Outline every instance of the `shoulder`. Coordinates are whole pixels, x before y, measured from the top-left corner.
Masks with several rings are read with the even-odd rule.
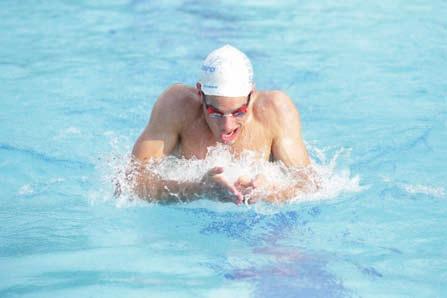
[[[174,111],[179,110],[176,108],[181,108],[180,110],[187,108],[195,107],[200,106],[200,99],[197,92],[195,88],[188,86],[180,84],[175,84],[168,87],[159,97],[155,105],[161,107],[166,107]]]
[[[151,119],[154,118],[160,121],[168,121],[172,123],[184,124],[186,122],[197,116],[198,112],[200,112],[200,98],[195,88],[180,84],[175,84],[168,87],[159,97],[154,105],[152,112]]]
[[[254,111],[255,115],[263,121],[269,121],[266,123],[271,123],[272,121],[279,125],[283,122],[287,122],[292,121],[294,122],[299,121],[299,113],[297,108],[290,97],[284,92],[277,90],[272,91],[263,91],[257,92],[257,96],[256,101],[254,105]]]

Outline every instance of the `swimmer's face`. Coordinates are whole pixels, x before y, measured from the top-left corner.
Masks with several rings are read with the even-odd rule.
[[[251,93],[246,97],[231,97],[215,96],[205,95],[202,91],[201,93],[203,108],[205,118],[216,140],[225,144],[233,144],[237,139],[241,133],[241,129],[248,117],[250,104],[250,99]]]

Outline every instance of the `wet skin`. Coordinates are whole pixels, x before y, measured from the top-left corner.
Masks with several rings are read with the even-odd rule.
[[[158,99],[153,108],[149,122],[134,146],[133,153],[135,159],[143,164],[150,160],[159,159],[173,154],[187,158],[205,159],[208,147],[221,143],[225,144],[233,154],[238,155],[245,150],[249,150],[257,152],[260,158],[267,160],[279,160],[289,167],[304,166],[309,165],[309,158],[301,136],[299,114],[291,99],[285,93],[278,91],[259,92],[253,88],[249,96],[235,97],[228,97],[204,95],[198,82],[195,88],[182,85],[174,85],[167,89]],[[196,193],[203,193],[217,191],[224,197],[229,194],[235,203],[241,203],[246,193],[260,187],[267,187],[267,182],[261,177],[250,179],[246,177],[240,177],[235,183],[231,183],[223,177],[224,168],[218,167],[209,170],[198,185],[180,185],[157,178],[153,178],[149,181],[142,178],[140,184],[148,183],[156,190],[149,194],[140,189],[136,192],[143,197],[155,197],[162,200],[164,195],[159,190],[169,184],[173,191],[186,196]]]

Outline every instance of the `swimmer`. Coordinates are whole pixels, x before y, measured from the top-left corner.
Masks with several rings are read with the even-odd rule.
[[[259,175],[254,178],[240,177],[235,183],[231,183],[223,175],[225,168],[217,167],[210,169],[199,182],[182,182],[163,179],[154,173],[149,172],[145,166],[149,162],[157,161],[168,155],[175,155],[189,159],[193,158],[204,159],[209,147],[215,146],[219,143],[224,144],[236,156],[245,150],[251,150],[259,153],[260,158],[270,161],[280,161],[288,168],[306,168],[310,163],[308,153],[302,139],[299,113],[292,101],[283,91],[257,91],[254,84],[252,64],[245,54],[231,45],[226,45],[211,52],[204,61],[201,68],[201,77],[194,87],[177,84],[171,86],[161,94],[154,105],[148,124],[135,143],[132,154],[134,165],[132,174],[134,185],[134,190],[139,197],[152,201],[165,202],[174,200],[188,201],[195,197],[212,194],[220,200],[225,201],[229,200],[237,204],[246,203],[253,203],[260,199],[271,201],[284,201],[303,188],[303,179],[297,179],[297,183],[283,190],[270,183],[264,176]],[[255,195],[259,190],[263,190],[261,195]]]

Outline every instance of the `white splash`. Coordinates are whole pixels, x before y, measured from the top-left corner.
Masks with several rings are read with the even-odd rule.
[[[307,145],[311,154],[315,156],[312,165],[320,179],[320,187],[318,191],[312,193],[308,193],[298,199],[311,201],[315,200],[332,199],[337,197],[343,193],[354,193],[362,191],[365,187],[360,186],[360,177],[357,175],[352,177],[348,166],[342,164],[345,162],[349,162],[351,150],[343,148],[336,150],[334,154],[329,158],[325,151],[314,146]]]
[[[286,187],[297,181],[297,176],[292,175],[291,170],[287,168],[280,162],[270,162],[258,159],[258,153],[251,151],[245,151],[236,158],[224,144],[209,148],[206,158],[202,160],[196,159],[186,159],[169,156],[156,163],[151,163],[147,166],[150,171],[165,179],[180,181],[187,181],[196,182],[200,181],[207,171],[214,167],[219,166],[224,168],[223,176],[233,183],[240,177],[244,176],[251,179],[261,174],[270,182],[281,187]],[[350,150],[340,149],[331,156],[327,156],[326,151],[310,146],[310,151],[313,157],[312,164],[310,168],[314,179],[318,185],[318,189],[314,191],[299,191],[290,202],[295,202],[323,200],[336,198],[343,193],[361,192],[360,179],[357,175],[352,177],[348,167],[341,167],[342,159],[349,159]],[[97,201],[106,198],[111,199],[111,193],[115,193],[117,206],[127,206],[128,203],[138,201],[133,193],[131,180],[128,173],[129,168],[130,154],[123,155],[113,154],[106,159],[102,169],[104,185],[113,185],[111,190],[109,186],[107,193],[92,193],[90,201]],[[124,141],[113,138],[111,145],[115,148]],[[308,169],[303,168],[302,171],[307,173]],[[130,152],[129,147],[125,152]]]

